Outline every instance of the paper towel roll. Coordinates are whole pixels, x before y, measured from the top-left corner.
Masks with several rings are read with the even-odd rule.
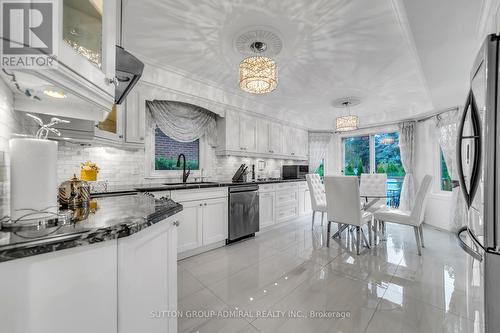
[[[27,209],[43,210],[49,208],[50,212],[57,213],[58,209],[57,194],[58,185],[57,182],[57,155],[58,145],[55,141],[27,138],[14,138],[9,141],[10,148],[11,194],[11,219],[14,220],[19,218],[27,213]],[[51,214],[37,214],[29,218],[43,218]]]

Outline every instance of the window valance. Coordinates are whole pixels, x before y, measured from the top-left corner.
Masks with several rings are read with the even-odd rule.
[[[172,101],[155,100],[146,102],[146,107],[148,111],[152,125],[157,127],[168,136],[180,142],[190,142],[198,139],[205,135],[209,144],[214,148],[217,144],[216,114],[204,108],[194,105],[182,102]]]

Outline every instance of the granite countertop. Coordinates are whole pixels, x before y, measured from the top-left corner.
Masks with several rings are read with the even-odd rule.
[[[278,179],[267,179],[265,180],[260,180],[234,183],[229,181],[223,182],[195,182],[164,184],[154,184],[132,185],[128,185],[108,186],[108,190],[105,192],[95,192],[91,194],[94,197],[114,195],[133,194],[139,192],[167,191],[172,190],[195,189],[220,187],[239,186],[255,184],[285,183],[288,182],[301,182],[306,180],[304,179],[292,179],[288,180]]]
[[[94,213],[83,209],[79,211],[80,221],[53,226],[37,230],[15,231],[0,230],[0,262],[76,247],[129,236],[163,220],[183,210],[182,205],[170,200],[157,200],[150,196],[142,194],[133,194],[131,195],[117,196],[97,198],[97,209]]]

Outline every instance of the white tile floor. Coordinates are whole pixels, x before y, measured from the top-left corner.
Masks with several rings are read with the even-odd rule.
[[[365,249],[358,257],[352,249],[352,240],[333,241],[326,247],[326,227],[316,226],[313,232],[310,227],[310,217],[304,217],[262,233],[254,238],[180,261],[178,275],[179,311],[200,311],[201,318],[179,318],[179,332],[418,332],[483,332],[482,289],[478,262],[471,261],[457,245],[453,235],[430,228],[424,228],[425,248],[421,257],[416,254],[413,228],[388,224],[386,240],[370,250]],[[338,318],[310,318],[310,311],[326,312]]]

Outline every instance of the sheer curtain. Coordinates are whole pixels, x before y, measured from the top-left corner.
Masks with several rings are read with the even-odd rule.
[[[314,172],[321,164],[321,162],[325,159],[328,146],[334,134],[328,133],[309,133],[309,167],[310,172]]]
[[[436,124],[435,131],[447,168],[452,180],[458,180],[457,170],[456,149],[456,145],[458,126],[460,114],[459,110],[454,110],[438,115],[436,118]],[[451,230],[455,230],[462,226],[464,222],[465,213],[465,204],[462,196],[460,193],[460,186],[452,189],[452,196],[450,209],[451,211],[449,225]]]
[[[157,127],[168,136],[175,140],[182,142],[190,142],[199,139],[205,134],[209,144],[214,148],[217,144],[216,115],[213,113],[201,107],[191,104],[174,101],[167,101],[155,100],[146,102],[146,106],[149,111],[152,125]]]
[[[414,171],[415,141],[415,132],[416,122],[405,122],[399,125],[399,131],[400,135],[399,142],[401,161],[405,170],[405,175],[402,186],[400,201],[400,209],[408,211],[412,209],[414,200],[415,190],[415,185],[413,171]]]

